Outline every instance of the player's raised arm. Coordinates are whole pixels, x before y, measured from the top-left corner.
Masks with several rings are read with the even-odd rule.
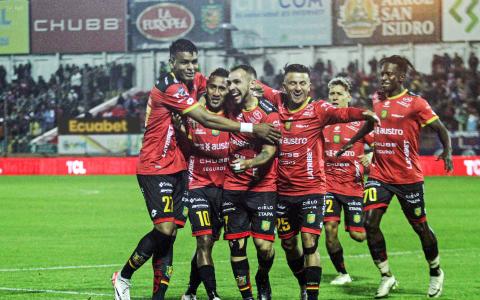
[[[280,139],[281,135],[280,131],[275,128],[273,124],[265,123],[256,124],[248,123],[241,123],[230,120],[223,117],[208,113],[203,106],[197,106],[187,112],[183,113],[201,124],[206,127],[223,131],[234,132],[252,133],[264,139],[270,143],[274,144]]]
[[[438,156],[437,160],[441,158],[444,162],[445,171],[449,172],[453,171],[452,151],[451,142],[450,136],[448,131],[440,119],[436,119],[436,120],[432,122],[427,125],[434,130],[437,134],[443,146],[443,152]]]
[[[336,157],[340,156],[353,146],[356,142],[360,140],[368,134],[374,129],[375,123],[372,119],[366,121],[365,123],[361,128],[341,149],[341,150],[336,153]],[[374,113],[375,117],[377,116]]]
[[[230,166],[235,173],[241,173],[248,169],[258,167],[267,163],[274,158],[276,151],[276,146],[266,144],[262,146],[262,151],[255,157],[251,159],[236,159],[230,163]]]

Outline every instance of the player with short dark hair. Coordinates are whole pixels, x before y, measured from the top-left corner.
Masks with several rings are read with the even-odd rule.
[[[428,126],[436,132],[443,146],[443,151],[439,156],[444,162],[446,172],[452,171],[451,144],[448,131],[425,99],[408,91],[404,86],[408,69],[416,70],[406,58],[396,55],[381,59],[380,64],[380,76],[381,90],[374,95],[373,102],[375,112],[381,116],[381,125],[375,128],[374,134],[375,144],[374,158],[369,177],[365,187],[364,199],[365,203],[365,224],[368,246],[374,262],[381,274],[381,281],[375,297],[380,298],[388,296],[390,290],[396,288],[397,282],[390,269],[387,258],[386,242],[379,226],[394,194],[399,201],[404,214],[421,241],[423,251],[430,269],[430,283],[427,293],[428,297],[440,297],[443,287],[444,273],[440,267],[440,260],[436,236],[427,223],[424,198],[424,180],[418,153],[420,132],[422,127]],[[350,141],[345,147],[354,142]]]
[[[216,290],[216,283],[214,265],[212,257],[212,248],[215,242],[219,237],[223,223],[221,215],[222,193],[225,172],[228,165],[229,133],[206,128],[189,118],[186,125],[186,134],[191,145],[191,153],[188,165],[188,192],[185,198],[189,208],[188,213],[189,219],[192,226],[192,236],[196,237],[197,247],[191,265],[189,286],[181,300],[196,300],[196,292],[199,285],[203,281],[209,300],[220,300]],[[227,81],[229,72],[221,67],[211,73],[207,82],[205,98],[205,107],[210,113],[225,116],[224,105],[225,98],[228,93]]]
[[[192,118],[204,126],[210,128],[225,131],[237,131],[256,134],[272,142],[280,137],[280,133],[270,124],[239,123],[210,113],[196,101],[197,95],[205,89],[206,79],[198,72],[198,55],[195,45],[187,40],[181,39],[172,43],[170,50],[170,65],[172,72],[163,74],[151,91],[147,106],[145,122],[146,129],[137,167],[137,178],[147,206],[154,228],[141,239],[122,270],[113,274],[112,280],[116,300],[123,300],[130,299],[130,280],[133,274],[137,270],[153,255],[161,259],[168,256],[174,241],[177,226],[175,222],[183,194],[186,187],[185,172],[187,165],[183,154],[178,146],[172,121],[172,112],[176,112]],[[172,268],[168,267],[155,273],[155,277],[160,279],[160,283],[164,282],[164,288],[160,289],[157,280],[154,281],[154,298],[163,299],[166,287]],[[164,262],[160,266],[167,266]]]
[[[251,287],[247,254],[247,237],[252,236],[257,252],[258,264],[259,264],[255,279],[258,291],[258,300],[271,300],[271,289],[268,275],[274,260],[274,251],[273,247],[275,222],[276,192],[276,168],[277,160],[275,156],[276,152],[276,146],[254,137],[248,136],[242,133],[230,133],[230,139],[229,160],[230,166],[225,172],[225,176],[222,211],[224,216],[225,226],[224,238],[229,241],[232,271],[243,299],[254,300]],[[251,89],[256,79],[256,72],[251,66],[240,65],[231,69],[229,76],[229,100],[231,105],[228,109],[228,114],[231,119],[241,122],[249,121],[255,123],[264,122],[278,124],[278,115],[275,108],[268,101],[254,97]]]
[[[353,240],[363,242],[366,238],[362,215],[363,201],[363,167],[370,164],[372,152],[365,154],[364,145],[373,145],[373,133],[371,132],[365,136],[341,156],[337,157],[337,153],[343,144],[351,139],[361,128],[364,122],[352,122],[325,126],[323,133],[324,137],[325,169],[327,186],[326,205],[324,219],[326,248],[332,262],[338,274],[330,283],[334,285],[341,285],[353,282],[345,267],[342,247],[338,237],[338,226],[340,222],[342,209],[344,209],[345,229]],[[335,77],[328,84],[328,102],[337,107],[348,107],[352,97],[350,93],[351,85],[347,78],[341,77]]]
[[[300,64],[291,64],[284,67],[283,93],[264,86],[264,96],[268,99],[278,108],[281,122],[282,136],[279,148],[278,187],[279,198],[277,209],[277,231],[287,258],[287,263],[301,286],[301,299],[318,299],[318,295],[321,276],[320,257],[317,249],[319,236],[322,228],[326,188],[323,155],[323,128],[329,124],[362,120],[368,120],[373,123],[376,118],[375,113],[356,108],[338,108],[322,100],[315,101],[309,97],[311,85],[308,67]],[[299,248],[298,233],[301,234],[302,247]]]

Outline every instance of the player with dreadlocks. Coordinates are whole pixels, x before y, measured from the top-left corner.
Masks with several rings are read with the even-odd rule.
[[[374,262],[381,274],[381,283],[374,298],[382,298],[388,296],[389,292],[397,286],[397,282],[390,269],[387,258],[386,243],[380,225],[382,219],[393,196],[397,197],[404,213],[413,229],[420,239],[425,257],[430,269],[430,282],[428,290],[428,297],[435,298],[441,296],[444,278],[444,273],[440,267],[440,261],[437,240],[433,231],[428,225],[425,211],[423,174],[419,159],[419,136],[422,127],[428,126],[436,132],[443,146],[443,151],[437,158],[444,160],[445,171],[449,172],[453,170],[451,154],[451,143],[448,131],[425,99],[408,91],[404,86],[408,70],[416,71],[413,66],[406,58],[396,55],[380,59],[380,79],[381,87],[379,92],[375,94],[373,100],[374,110],[381,119],[381,123],[374,131],[374,158],[369,178],[365,186],[364,198],[365,224],[368,246]],[[352,140],[342,148],[347,150],[356,140]]]

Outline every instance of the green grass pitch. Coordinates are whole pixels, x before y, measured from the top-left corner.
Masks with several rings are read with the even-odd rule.
[[[113,295],[110,280],[111,273],[121,268],[142,235],[152,228],[135,176],[90,176],[86,177],[22,176],[22,177],[0,177],[0,299],[112,299]],[[430,177],[425,180],[428,221],[438,236],[441,256],[441,264],[446,274],[443,299],[480,299],[480,282],[478,278],[480,243],[480,180],[476,178],[446,177]],[[400,283],[399,288],[391,294],[391,299],[418,299],[425,298],[428,285],[428,270],[418,239],[402,215],[398,202],[394,200],[385,217],[382,226],[387,242],[391,268]],[[360,244],[349,239],[346,233],[341,232],[340,236],[346,257],[346,265],[355,281],[351,285],[343,287],[332,287],[328,283],[336,273],[326,253],[323,236],[319,245],[324,273],[320,290],[320,299],[370,299],[376,290],[379,279],[378,273],[369,256],[366,243]],[[175,248],[174,273],[166,299],[180,299],[188,280],[190,258],[195,246],[188,224],[179,234]],[[277,239],[275,263],[270,275],[274,299],[298,299],[299,292],[296,281],[287,266],[283,252]],[[218,290],[224,300],[240,298],[232,275],[226,241],[220,240],[214,249]],[[133,276],[132,299],[149,299],[152,283],[152,266],[148,263]],[[249,242],[249,253],[252,277],[257,265],[252,242]],[[205,293],[202,285],[199,289],[199,299],[205,299]]]

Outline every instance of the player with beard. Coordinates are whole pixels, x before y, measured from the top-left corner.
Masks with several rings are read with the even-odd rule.
[[[345,222],[345,229],[353,240],[363,242],[366,238],[362,215],[363,201],[363,166],[368,166],[371,161],[372,152],[364,154],[364,145],[373,145],[373,131],[366,135],[350,149],[340,157],[336,156],[342,145],[349,140],[361,129],[363,122],[352,122],[326,126],[323,131],[325,155],[325,169],[327,186],[326,203],[324,221],[327,251],[338,274],[330,283],[334,285],[341,285],[353,282],[345,267],[342,247],[338,238],[338,227],[341,217],[341,212],[343,207]],[[348,107],[352,98],[350,94],[351,86],[349,81],[342,77],[335,77],[328,84],[329,91],[327,100],[336,107]]]
[[[322,131],[324,127],[330,124],[367,120],[372,130],[374,122],[378,119],[373,112],[355,108],[338,108],[322,100],[315,101],[309,97],[311,86],[309,69],[305,65],[291,64],[284,68],[283,93],[264,86],[264,96],[272,102],[278,109],[282,126],[282,139],[279,147],[278,188],[279,197],[277,212],[277,228],[282,247],[285,251],[288,265],[299,282],[301,289],[301,299],[318,299],[319,288],[322,270],[320,266],[320,257],[317,249],[319,236],[322,229],[326,189],[323,155],[323,136]],[[300,233],[302,246],[299,248],[298,234]],[[369,132],[360,131],[356,134],[364,135]]]
[[[258,264],[258,270],[255,277],[258,293],[258,299],[263,300],[271,299],[271,289],[268,275],[274,260],[274,251],[273,247],[275,222],[277,163],[275,156],[276,146],[263,140],[240,133],[231,133],[229,154],[230,168],[226,169],[225,177],[222,209],[225,223],[225,239],[228,240],[231,253],[231,265],[234,276],[243,299],[253,299],[250,277],[249,263],[247,256],[247,238],[251,235],[257,252]],[[240,122],[251,122],[255,124],[262,122],[278,124],[278,115],[274,107],[264,99],[255,98],[251,89],[256,79],[256,72],[251,66],[240,65],[231,69],[229,77],[229,99],[231,105],[228,109],[228,114],[231,119]]]
[[[390,269],[388,261],[385,239],[380,227],[381,220],[387,209],[393,196],[397,197],[404,213],[412,228],[417,234],[421,242],[422,248],[430,270],[430,281],[427,296],[434,298],[439,297],[443,289],[444,273],[440,267],[440,260],[437,240],[433,231],[427,223],[424,198],[424,180],[418,153],[420,132],[422,127],[428,126],[436,132],[443,146],[443,151],[438,158],[444,160],[445,169],[448,173],[453,170],[451,154],[451,144],[448,131],[425,99],[408,91],[404,86],[408,69],[416,70],[406,58],[396,55],[381,59],[380,64],[380,75],[381,91],[374,95],[373,102],[375,112],[381,116],[381,126],[377,127],[374,132],[375,146],[374,157],[368,181],[365,186],[364,200],[365,204],[365,224],[368,246],[374,262],[381,274],[381,281],[375,296],[377,298],[387,297],[391,289],[396,288],[397,282]],[[343,147],[347,149],[355,140],[353,139]]]
[[[147,208],[153,224],[153,229],[142,238],[121,271],[113,273],[112,280],[116,300],[130,300],[130,280],[134,272],[140,268],[150,257],[155,256],[154,265],[164,266],[164,270],[155,270],[154,291],[154,299],[163,299],[172,268],[163,262],[171,256],[169,253],[173,244],[177,226],[175,222],[176,218],[182,209],[181,199],[186,187],[185,172],[187,167],[185,159],[178,146],[172,121],[172,112],[178,112],[195,120],[206,127],[223,131],[253,133],[273,143],[280,137],[280,133],[270,124],[239,123],[210,113],[196,101],[197,94],[205,89],[205,80],[201,74],[197,72],[198,66],[198,51],[194,44],[188,40],[181,39],[172,43],[170,47],[170,61],[171,73],[161,74],[160,79],[152,89],[147,105],[145,124],[146,128],[137,166],[137,178],[146,202]],[[164,260],[157,264],[156,260]]]
[[[187,201],[189,210],[188,214],[192,228],[192,235],[196,237],[197,247],[191,263],[190,279],[188,288],[181,300],[196,300],[196,292],[199,285],[203,281],[209,300],[220,300],[216,290],[216,283],[214,265],[212,257],[212,249],[215,241],[218,240],[223,222],[221,216],[222,190],[225,171],[228,165],[229,133],[208,129],[192,119],[188,119],[186,129],[187,136],[192,146],[188,169],[189,176]],[[220,67],[211,73],[207,82],[205,98],[205,105],[208,112],[225,117],[224,101],[228,92],[227,79],[230,72]]]

